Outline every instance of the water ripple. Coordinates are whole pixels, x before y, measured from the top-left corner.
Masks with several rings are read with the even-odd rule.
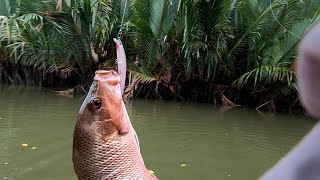
[[[155,172],[160,179],[237,179],[255,179],[264,171],[286,154],[313,125],[302,117],[295,117],[287,115],[260,115],[254,111],[238,110],[223,112],[215,109],[209,104],[175,103],[154,101],[134,100],[131,104],[127,104],[127,110],[139,137],[142,153],[147,167]],[[82,100],[56,96],[51,91],[31,88],[5,88],[1,87],[0,95],[0,179],[30,180],[37,179],[45,180],[62,179],[76,179],[73,171],[71,159],[72,137],[75,120]],[[24,142],[29,147],[21,147]],[[182,163],[186,167],[181,167]]]

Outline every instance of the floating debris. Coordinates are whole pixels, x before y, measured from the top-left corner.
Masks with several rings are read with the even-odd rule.
[[[53,91],[57,94],[56,95],[69,97],[73,97],[73,95],[74,89],[65,89],[67,90],[59,91]]]
[[[38,147],[31,147],[32,150],[34,150]]]
[[[8,165],[8,162],[5,162],[4,165]]]
[[[9,177],[5,177],[2,179],[7,179]]]
[[[76,86],[75,87],[60,91],[53,91],[56,95],[69,97],[72,98],[74,94],[74,90],[78,87],[85,93],[87,93],[82,86],[78,85]]]
[[[22,147],[28,147],[28,144],[21,144]]]
[[[156,173],[152,170],[148,170],[151,174],[155,174]]]
[[[182,167],[186,167],[188,165],[186,164],[181,164],[180,166]]]

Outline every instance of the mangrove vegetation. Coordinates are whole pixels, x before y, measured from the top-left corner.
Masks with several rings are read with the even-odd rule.
[[[23,84],[56,87],[73,87],[79,85],[88,89],[95,71],[102,68],[115,70],[116,60],[115,44],[112,39],[118,36],[119,29],[123,30],[121,36],[127,55],[128,67],[126,98],[139,97],[193,101],[247,106],[271,110],[293,109],[299,104],[295,79],[294,64],[297,45],[306,32],[320,17],[320,0],[154,0],[44,0],[40,1],[22,0],[0,0],[0,83]]]

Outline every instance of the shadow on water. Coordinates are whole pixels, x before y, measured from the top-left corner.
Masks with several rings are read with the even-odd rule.
[[[221,180],[226,179],[257,179],[261,174],[289,151],[315,123],[303,116],[276,114],[261,115],[256,112],[243,109],[235,109],[224,112],[213,109],[211,105],[205,104],[182,103],[135,100],[127,105],[128,113],[138,134],[143,157],[148,168],[154,171],[160,179],[217,179]],[[31,87],[0,86],[0,179],[31,180],[35,179],[48,180],[65,179],[71,180],[76,178],[73,172],[71,159],[72,137],[74,124],[82,99],[57,96],[50,90]],[[28,143],[27,147],[20,146]]]

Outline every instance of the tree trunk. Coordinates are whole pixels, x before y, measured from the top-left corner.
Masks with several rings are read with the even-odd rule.
[[[14,80],[9,74],[7,70],[5,70],[7,69],[3,70],[4,76],[6,83],[14,84]]]
[[[28,67],[23,67],[23,70],[26,81],[26,84],[27,86],[32,85],[31,77],[29,72],[27,68]]]
[[[25,84],[24,83],[21,77],[17,71],[14,76],[15,82],[19,85]]]

